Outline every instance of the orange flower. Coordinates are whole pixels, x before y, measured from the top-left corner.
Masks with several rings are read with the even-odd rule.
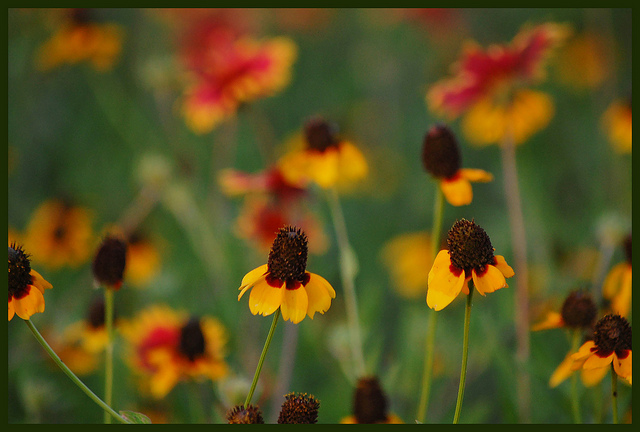
[[[20,245],[13,243],[8,247],[8,321],[11,321],[15,314],[27,321],[33,314],[44,312],[45,309],[44,290],[52,288],[52,285],[48,282],[37,272],[31,268],[29,258]]]
[[[631,153],[632,149],[632,111],[631,96],[627,101],[621,100],[617,100],[611,103],[602,116],[602,125],[611,144],[618,153]]]

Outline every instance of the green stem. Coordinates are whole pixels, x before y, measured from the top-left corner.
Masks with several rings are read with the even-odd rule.
[[[99,406],[105,411],[122,423],[131,423],[116,412],[108,405],[92,392],[62,361],[44,339],[30,320],[24,320],[36,339],[53,360],[72,381]]]
[[[617,394],[617,375],[615,371],[612,362],[611,367],[611,380],[612,402],[612,406],[613,424],[618,424],[618,417]]]
[[[105,403],[110,406],[112,402],[113,380],[113,339],[114,291],[109,288],[105,288],[105,327],[107,334],[107,344],[105,350]],[[104,424],[111,424],[111,416],[105,410],[104,417]]]
[[[250,403],[257,384],[260,373],[270,344],[280,315],[280,309],[278,308],[274,313],[274,317],[266,340],[260,357],[249,392],[245,401],[244,406],[246,409]]]
[[[581,423],[581,418],[579,398],[578,389],[578,373],[573,373],[571,379],[571,401],[574,423],[579,424]],[[580,345],[581,337],[581,330],[577,328],[573,330],[572,341],[572,348],[571,352],[577,352]]]
[[[352,339],[351,346],[353,359],[355,363],[355,368],[356,378],[365,375],[365,365],[359,323],[357,300],[355,292],[355,284],[354,279],[357,272],[357,259],[353,250],[349,242],[344,216],[340,204],[337,189],[333,188],[328,191],[328,200],[331,211],[335,229],[338,247],[340,252],[340,267],[343,287],[345,292],[345,302],[351,338]]]
[[[459,386],[453,424],[457,424],[459,419],[465,387],[467,364],[468,355],[469,335],[471,304],[474,288],[472,284],[469,288],[469,293],[467,297],[465,312],[463,347],[463,354]]]
[[[418,410],[416,417],[417,420],[423,423],[426,413],[428,407],[433,369],[434,354],[435,336],[436,331],[437,315],[436,311],[429,309],[430,313],[425,348],[425,360],[423,372],[422,388]],[[434,218],[432,230],[432,258],[434,261],[439,249],[440,237],[444,204],[444,197],[441,188],[436,186],[436,196],[434,208]]]

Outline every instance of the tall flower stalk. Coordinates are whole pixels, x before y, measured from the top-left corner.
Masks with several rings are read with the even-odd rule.
[[[470,316],[473,292],[474,290],[472,285],[469,289],[469,293],[467,296],[465,312],[463,346],[462,360],[460,378],[457,399],[453,422],[453,424],[457,424],[459,420],[462,404],[465,389],[468,354],[469,338]]]

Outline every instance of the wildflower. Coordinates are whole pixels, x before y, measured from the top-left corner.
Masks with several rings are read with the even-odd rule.
[[[218,380],[227,374],[228,368],[224,360],[224,348],[227,338],[225,330],[217,320],[211,317],[190,317],[184,313],[175,311],[165,306],[156,305],[142,311],[132,320],[121,323],[120,329],[129,345],[128,360],[132,368],[142,376],[144,387],[156,400],[165,397],[179,381],[186,379],[205,379]]]
[[[33,261],[41,264],[52,269],[57,269],[64,266],[76,267],[83,264],[89,259],[91,252],[91,244],[93,240],[93,232],[90,212],[86,209],[62,200],[47,200],[36,209],[29,222],[24,237],[25,246],[29,250],[33,250]]]
[[[126,263],[127,251],[127,246],[124,240],[116,236],[109,235],[103,239],[94,258],[92,268],[94,277],[97,284],[103,285],[114,290],[118,290],[122,285]]]
[[[564,327],[571,328],[580,328],[587,329],[591,328],[595,321],[597,313],[597,307],[590,294],[583,291],[577,290],[571,292],[566,298],[563,303],[560,312],[549,312],[544,320],[532,327],[533,331]]]
[[[76,64],[83,61],[88,61],[97,71],[105,71],[111,69],[121,52],[123,32],[120,26],[112,23],[98,23],[91,9],[71,8],[66,11],[64,21],[54,35],[50,38],[39,48],[36,60],[37,66],[40,70],[47,71],[63,64]]]
[[[404,233],[393,238],[384,245],[381,254],[382,259],[391,274],[391,279],[395,287],[402,297],[409,298],[414,298],[423,294],[428,282],[428,271],[424,264],[433,262],[432,241],[429,233],[425,232]]]
[[[611,103],[602,116],[602,126],[610,142],[618,153],[626,154],[632,152],[632,109],[631,96],[626,101],[622,100],[616,100]]]
[[[456,206],[466,205],[471,203],[473,195],[470,182],[489,182],[494,178],[490,173],[479,169],[461,169],[461,157],[457,141],[452,131],[444,125],[436,125],[431,128],[425,136],[422,151],[422,160],[425,170],[435,178],[439,180],[441,189],[445,197],[450,204]]]
[[[341,424],[403,424],[402,420],[396,415],[388,412],[388,403],[387,398],[376,376],[364,377],[359,379],[354,393],[353,404],[353,414],[342,419]]]
[[[313,182],[324,189],[335,187],[347,189],[366,177],[368,173],[368,165],[364,156],[358,148],[350,142],[337,137],[334,125],[319,117],[315,117],[308,120],[304,126],[304,135],[296,137],[293,142],[293,149],[283,156],[278,163],[286,179],[292,183],[306,185]]]
[[[461,291],[469,295],[468,281],[472,280],[476,289],[482,296],[508,286],[505,279],[514,276],[514,271],[506,262],[503,256],[496,255],[486,232],[472,221],[461,219],[455,223],[449,231],[447,239],[448,250],[441,250],[436,257],[428,278],[427,305],[437,311],[447,306]]]
[[[615,313],[627,318],[631,308],[632,290],[632,248],[631,233],[624,240],[624,249],[626,257],[625,261],[617,264],[610,270],[603,284],[603,298],[610,302],[609,308]]]
[[[11,321],[15,314],[26,321],[34,314],[44,312],[45,309],[44,290],[52,288],[52,285],[48,282],[37,272],[31,268],[29,256],[23,249],[22,246],[12,243],[8,248],[8,321]]]
[[[124,277],[132,286],[138,287],[142,287],[146,285],[156,276],[160,269],[160,261],[161,263],[160,253],[156,244],[141,233],[136,232],[129,236],[127,240],[126,263]]]
[[[196,133],[201,134],[210,132],[221,122],[234,116],[241,105],[263,97],[271,96],[284,88],[290,80],[291,67],[297,55],[297,48],[293,41],[284,37],[276,37],[264,40],[257,40],[247,35],[240,35],[228,26],[205,22],[197,25],[190,30],[193,34],[186,37],[183,59],[191,78],[184,92],[182,107],[182,113],[190,129]],[[191,48],[193,43],[197,44],[197,49]]]
[[[277,422],[279,424],[317,424],[318,413],[320,402],[312,395],[308,395],[305,393],[289,393],[285,395],[285,401],[281,407]]]
[[[238,301],[244,295],[246,291],[252,288],[249,300],[249,306],[252,314],[270,315],[280,308],[284,320],[289,320],[296,324],[303,320],[307,314],[312,320],[316,311],[323,314],[331,306],[331,299],[335,297],[335,291],[328,281],[316,274],[306,271],[306,265],[308,250],[306,234],[298,228],[291,226],[285,226],[279,230],[270,250],[267,264],[261,266],[251,271],[244,276],[239,290]]]
[[[559,50],[556,63],[558,68],[559,78],[566,84],[577,89],[583,89],[594,88],[602,84],[611,74],[611,69],[607,57],[607,52],[608,48],[605,39],[596,33],[590,32],[582,32],[569,39],[565,45]]]
[[[624,317],[610,314],[603,317],[595,324],[593,339],[584,343],[577,352],[572,355],[573,364],[571,369],[576,370],[580,369],[593,374],[604,374],[613,364],[613,369],[617,375],[632,385],[632,328]]]
[[[544,62],[549,55],[569,34],[569,29],[565,26],[553,23],[548,23],[523,29],[513,40],[510,45],[494,45],[483,51],[476,43],[470,42],[464,48],[461,60],[454,66],[454,76],[438,82],[430,88],[426,97],[430,109],[444,116],[455,118],[464,113],[463,129],[469,140],[477,145],[484,145],[500,142],[507,134],[511,134],[515,143],[519,144],[525,141],[533,134],[546,126],[553,115],[554,107],[550,97],[542,92],[519,88],[523,86],[538,83],[545,77]]]
[[[226,415],[228,424],[264,424],[261,410],[256,406],[252,405],[248,405],[246,409],[245,409],[244,405],[237,405],[228,411]]]

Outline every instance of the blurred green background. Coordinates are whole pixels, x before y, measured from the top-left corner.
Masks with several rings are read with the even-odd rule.
[[[532,320],[539,318],[545,306],[558,308],[569,291],[585,286],[600,298],[593,262],[585,258],[631,230],[631,155],[616,154],[602,129],[599,118],[613,100],[631,97],[631,9],[454,9],[443,15],[421,16],[392,9],[336,9],[295,16],[296,10],[244,10],[257,37],[288,36],[299,47],[290,83],[280,92],[242,107],[235,118],[202,135],[192,133],[175,110],[182,93],[173,37],[165,22],[151,10],[107,9],[94,11],[101,20],[119,24],[125,30],[121,55],[111,71],[99,72],[85,64],[65,65],[43,73],[34,67],[34,54],[52,33],[51,11],[10,8],[8,19],[8,221],[10,231],[24,231],[35,209],[44,201],[65,196],[92,212],[95,232],[118,221],[140,194],[140,162],[150,154],[163,156],[173,165],[172,185],[182,186],[207,225],[189,225],[162,201],[152,208],[140,227],[163,240],[161,271],[144,290],[125,286],[115,295],[118,316],[129,317],[146,306],[161,303],[194,314],[216,316],[228,330],[227,363],[244,385],[251,379],[272,318],[250,315],[246,297],[237,302],[237,289],[244,274],[268,258],[232,231],[242,201],[222,195],[216,176],[225,167],[257,173],[275,160],[287,138],[316,113],[334,121],[368,158],[371,170],[364,189],[341,198],[350,240],[360,262],[356,283],[367,368],[380,378],[393,412],[412,424],[419,399],[428,311],[423,294],[410,300],[399,295],[380,254],[384,244],[398,234],[431,230],[435,184],[419,162],[422,140],[430,126],[443,120],[428,111],[424,97],[429,86],[448,75],[467,38],[482,44],[509,43],[525,23],[557,22],[570,24],[576,35],[586,31],[601,37],[606,78],[594,85],[579,87],[563,80],[557,62],[549,62],[547,80],[537,87],[553,96],[557,111],[550,125],[516,149],[530,263]],[[288,391],[313,393],[321,402],[319,423],[335,423],[350,414],[354,381],[343,370],[339,352],[345,345],[346,320],[334,232],[329,211],[321,191],[313,191],[310,205],[322,222],[330,244],[324,255],[310,255],[308,269],[330,280],[338,294],[328,312],[296,325],[280,322],[261,376],[271,384],[279,374],[282,348],[293,350]],[[517,423],[512,288],[473,299],[467,383],[461,423]],[[103,413],[51,363],[28,330],[17,317],[8,324],[8,423],[100,423]],[[459,218],[473,219],[487,231],[497,252],[513,262],[499,147],[474,148],[465,141],[457,121],[449,124],[459,137],[464,167],[487,169],[496,178],[491,183],[474,185],[474,201],[466,207],[445,206],[443,230]],[[570,348],[567,335],[560,329],[531,334],[531,421],[535,423],[571,423],[569,382],[550,390],[546,381]],[[453,416],[459,377],[464,302],[458,300],[439,314],[436,347],[442,366],[434,379],[427,422],[449,423]],[[46,311],[31,318],[37,328],[58,330],[85,316],[85,306],[94,295],[89,264],[52,271],[33,265],[55,287],[45,293]],[[122,356],[122,342],[116,342],[115,407],[145,412]],[[153,408],[163,410],[169,422],[193,422],[190,411],[194,389],[183,382]],[[608,378],[597,389],[580,388],[584,422],[610,421]],[[274,395],[257,391],[267,421],[274,422]],[[631,406],[631,387],[619,386],[619,408],[622,416]],[[82,378],[99,396],[103,392],[102,370]],[[206,382],[197,388],[206,402],[225,390]],[[612,248],[605,269],[625,259],[621,248]]]

